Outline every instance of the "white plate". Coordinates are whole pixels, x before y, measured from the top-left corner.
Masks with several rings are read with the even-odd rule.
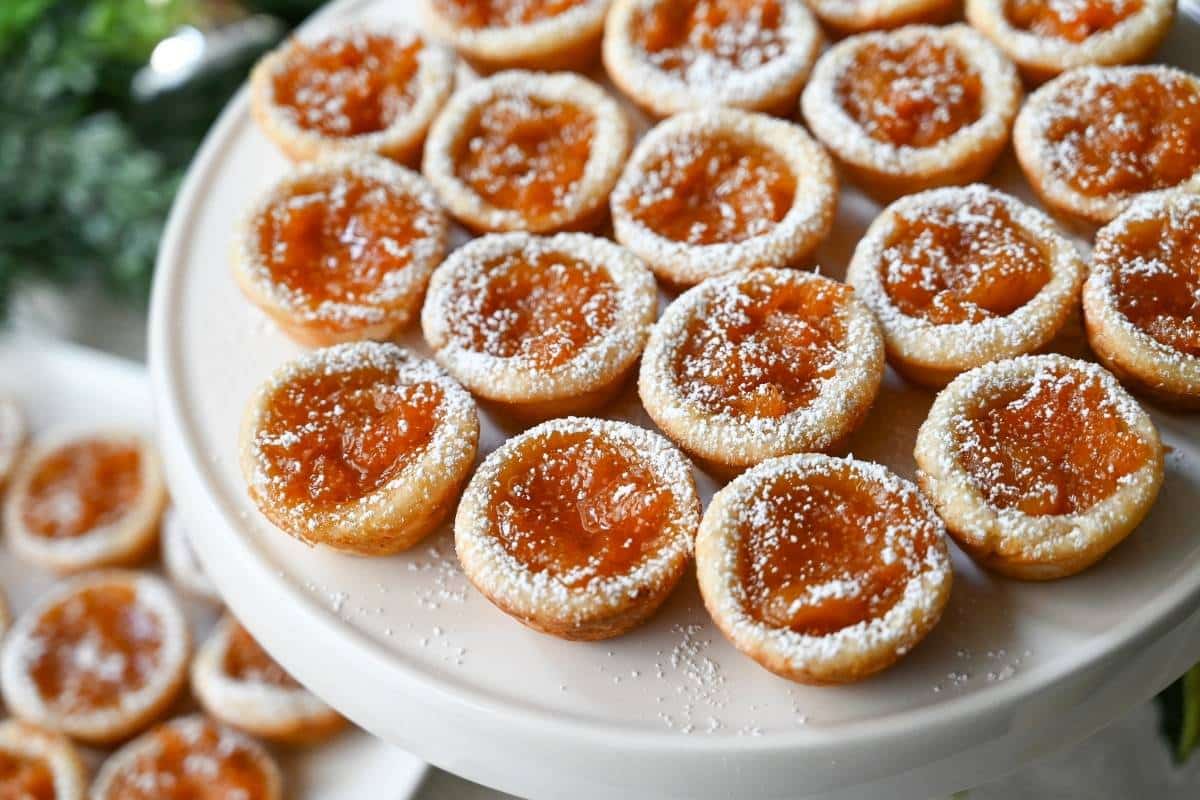
[[[91,351],[32,338],[7,338],[0,341],[0,393],[18,399],[34,435],[60,422],[150,428],[151,398],[146,372],[140,365]],[[319,747],[278,749],[289,796],[301,800],[361,800],[368,797],[384,800],[401,800],[412,796],[428,768],[421,761],[361,731],[351,731]],[[15,617],[25,610],[56,580],[52,575],[21,561],[0,545],[0,580]],[[194,642],[202,641],[218,617],[218,608],[178,593],[191,621]],[[91,750],[89,760],[97,764],[104,754]],[[378,792],[383,786],[389,787],[385,795]]]
[[[693,581],[686,581],[648,625],[614,641],[592,644],[568,643],[531,632],[496,610],[468,586],[456,563],[448,529],[406,555],[365,560],[307,547],[272,527],[250,503],[237,467],[236,440],[243,405],[271,370],[300,352],[238,294],[227,261],[234,225],[248,204],[288,166],[251,122],[245,91],[232,102],[202,148],[175,206],[160,258],[152,308],[151,362],[170,479],[195,530],[202,559],[234,609],[286,667],[360,725],[453,772],[519,794],[543,797],[719,797],[749,795],[792,798],[837,790],[856,797],[869,785],[891,797],[924,796],[983,781],[1049,749],[1085,735],[1169,681],[1199,651],[1192,635],[1161,642],[1168,630],[1185,623],[1200,594],[1200,540],[1191,529],[1200,498],[1200,424],[1158,415],[1170,446],[1165,489],[1150,519],[1113,556],[1081,577],[1043,585],[1009,582],[983,574],[955,552],[956,582],[948,613],[929,639],[895,668],[858,686],[808,689],[771,676],[727,645],[706,616]],[[853,451],[911,475],[913,439],[932,397],[890,377]],[[847,187],[834,234],[818,258],[837,275],[877,206]],[[409,18],[414,3],[335,2],[311,23],[324,29],[356,19]],[[1181,19],[1166,50],[1171,60],[1195,65],[1198,24]],[[482,454],[497,446],[507,433],[484,414]],[[632,394],[610,412],[648,425]],[[1000,169],[1000,184],[1027,196],[1011,163]],[[423,352],[418,333],[404,340]]]

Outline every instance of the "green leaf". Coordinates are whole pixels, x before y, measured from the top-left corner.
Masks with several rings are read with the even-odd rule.
[[[1176,762],[1181,764],[1187,761],[1200,742],[1200,664],[1197,664],[1156,697],[1160,713],[1160,729],[1170,745]]]

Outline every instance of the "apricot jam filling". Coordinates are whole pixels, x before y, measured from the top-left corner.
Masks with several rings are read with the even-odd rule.
[[[642,10],[634,19],[633,33],[651,63],[660,69],[698,81],[711,79],[734,70],[748,71],[759,67],[783,54],[786,44],[780,29],[783,22],[783,9],[779,0],[662,0]]]
[[[347,322],[353,321],[348,307],[359,305],[387,306],[388,289],[396,283],[396,276],[412,263],[416,243],[429,236],[436,222],[416,197],[387,184],[348,170],[304,177],[289,185],[285,195],[274,200],[256,219],[258,253],[272,282],[284,288],[292,301],[313,314],[332,303],[348,315]]]
[[[737,572],[743,593],[742,606],[751,618],[770,627],[788,629],[804,635],[823,636],[885,615],[903,597],[907,582],[918,573],[937,535],[914,492],[899,492],[847,469],[801,476],[781,474],[756,491],[737,521]]]
[[[718,294],[690,321],[674,357],[673,372],[682,394],[712,412],[767,418],[781,417],[810,403],[835,371],[835,358],[844,343],[846,328],[844,310],[852,289],[828,280],[777,284],[752,276]]]
[[[304,129],[333,137],[348,137],[382,131],[411,109],[415,99],[421,40],[413,35],[394,36],[369,33],[356,33],[348,36],[332,36],[313,44],[297,43],[273,78],[274,100],[294,124]]]
[[[583,261],[564,253],[544,250],[532,250],[497,257],[460,281],[454,302],[450,307],[450,322],[454,337],[471,350],[500,358],[515,358],[545,369],[557,367],[577,355],[582,348],[612,328],[617,310],[617,287],[605,267]]]
[[[138,600],[136,591],[132,586],[105,585],[84,588],[45,612],[34,627],[32,637],[38,644],[29,661],[29,671],[40,695],[47,704],[64,713],[78,713],[119,706],[123,695],[143,689],[150,683],[161,666],[164,644],[164,629],[158,616]]]
[[[1006,205],[992,196],[969,200],[965,205],[925,204],[917,210],[896,215],[891,233],[885,240],[880,267],[884,288],[893,304],[906,316],[922,318],[934,324],[977,323],[991,318],[1007,316],[1030,301],[1051,279],[1048,260],[1038,243],[1017,224]]]
[[[0,751],[0,800],[55,800],[56,794],[53,774],[45,760],[20,756],[12,753]]]
[[[227,675],[234,680],[288,689],[298,688],[299,684],[280,666],[242,626],[236,624],[232,627],[223,667]]]
[[[1191,356],[1200,356],[1200,209],[1193,205],[1187,209],[1132,219],[1097,248],[1096,258],[1098,262],[1111,265],[1113,293],[1117,308],[1131,323],[1164,345]]]
[[[1109,30],[1142,8],[1142,0],[1008,0],[1005,10],[1009,22],[1016,28],[1040,35],[1078,43],[1097,33]]]
[[[272,784],[261,763],[260,756],[241,740],[221,731],[217,726],[206,721],[200,724],[169,723],[158,727],[147,736],[153,737],[154,746],[142,749],[132,761],[116,774],[109,786],[109,797],[125,800],[223,800],[229,798],[248,800],[267,797]]]
[[[120,442],[95,439],[74,442],[57,449],[42,461],[30,482],[22,511],[22,521],[29,530],[38,535],[53,539],[64,539],[77,537],[118,521],[135,505],[142,491],[140,450],[135,442]]]
[[[588,431],[553,431],[544,436],[529,438],[497,475],[492,503],[487,512],[491,529],[506,553],[533,573],[547,572],[570,588],[581,588],[596,580],[628,574],[658,550],[675,507],[671,492],[630,447]]]
[[[460,26],[471,28],[499,28],[530,24],[554,17],[582,4],[585,0],[436,0],[435,4],[439,12]]]
[[[899,147],[925,148],[935,145],[979,119],[983,109],[983,78],[956,47],[922,37],[914,43],[872,42],[859,47],[837,81],[835,90],[839,103],[872,139]]]
[[[1050,168],[1080,193],[1091,196],[1122,195],[1174,187],[1200,171],[1200,87],[1195,80],[1179,74],[1158,72],[1124,72],[1109,78],[1102,72],[1093,71],[1068,78],[1058,90],[1058,108],[1052,110],[1043,134],[1049,143]]]
[[[595,123],[593,114],[568,103],[545,101],[521,95],[508,95],[495,98],[478,111],[466,127],[455,158],[455,174],[493,207],[520,213],[531,221],[550,217],[564,205],[584,174],[590,155]]]
[[[784,218],[793,205],[796,191],[796,178],[782,157],[769,148],[724,137],[689,136],[673,144],[668,152],[647,169],[639,190],[627,202],[628,211],[650,229],[668,239],[693,245],[734,243],[767,233]]]
[[[420,454],[432,439],[441,416],[442,389],[433,382],[402,383],[395,368],[366,365],[346,369],[304,373],[275,388],[267,399],[256,437],[273,499],[291,505],[326,510],[361,498],[386,485]]]
[[[998,391],[980,407],[954,421],[958,460],[991,507],[1012,509],[1034,516],[1061,515],[1083,512],[1112,495],[1126,477],[1140,469],[1151,455],[1149,447],[1123,418],[1099,376],[1078,371],[1046,370],[1035,378]]]

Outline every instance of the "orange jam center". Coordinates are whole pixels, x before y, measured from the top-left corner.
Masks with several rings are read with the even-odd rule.
[[[662,0],[637,14],[633,26],[634,34],[650,62],[660,68],[698,82],[721,76],[732,70],[753,70],[782,55],[787,45],[780,31],[783,20],[782,4],[777,0]]]
[[[1077,43],[1082,41],[1097,33],[1109,30],[1125,19],[1138,12],[1142,7],[1142,0],[1008,0],[1006,11],[1009,21],[1017,28],[1043,36],[1058,38]]]
[[[604,267],[588,263],[559,252],[533,250],[497,258],[461,281],[451,311],[451,323],[455,337],[472,350],[501,358],[525,359],[541,368],[553,368],[573,358],[581,348],[612,327],[617,305],[616,286]]]
[[[471,28],[499,28],[530,24],[557,16],[581,4],[585,0],[434,0],[439,12],[461,26]]]
[[[1192,356],[1200,356],[1200,204],[1192,204],[1184,210],[1132,220],[1096,249],[1096,260],[1112,266],[1112,286],[1118,310],[1136,326],[1163,344]]]
[[[1060,107],[1050,118],[1044,133],[1050,145],[1050,166],[1079,192],[1093,196],[1136,193],[1173,187],[1200,171],[1200,89],[1194,81],[1174,74],[1162,75],[1144,72],[1100,79],[1091,73],[1070,79],[1057,90]]]
[[[241,625],[234,625],[230,636],[230,640],[223,667],[227,675],[236,681],[265,684],[283,688],[296,688],[300,685],[281,667]]]
[[[655,552],[671,519],[673,504],[671,494],[648,465],[627,447],[594,434],[582,432],[553,432],[543,437],[528,439],[498,475],[489,516],[493,532],[506,552],[532,572],[548,571],[569,587],[582,587],[594,580],[627,574]]]
[[[1122,418],[1098,376],[1076,371],[1047,371],[1031,380],[997,393],[983,407],[955,421],[959,460],[990,505],[1000,509],[1014,509],[1033,516],[1070,514],[1085,511],[1113,494],[1123,478],[1142,467],[1149,456],[1149,448]]]
[[[899,493],[847,470],[801,477],[781,475],[756,492],[739,519],[738,573],[744,593],[743,608],[753,619],[772,627],[790,629],[800,634],[822,636],[884,615],[902,598],[907,581],[917,573],[937,535],[914,492]]]
[[[806,405],[817,395],[823,382],[835,373],[834,359],[845,338],[844,306],[852,290],[829,280],[775,283],[752,276],[718,293],[690,320],[674,359],[675,379],[683,394],[713,412],[760,417],[780,417]]]
[[[56,796],[53,774],[44,759],[28,758],[12,753],[0,751],[0,800],[55,800]]]
[[[565,103],[544,101],[524,96],[503,96],[493,100],[478,111],[462,138],[456,160],[456,175],[495,208],[519,212],[529,220],[541,220],[560,210],[583,175],[590,155],[594,124],[593,115],[581,108]]]
[[[792,208],[796,190],[796,179],[783,158],[774,151],[760,146],[724,138],[687,137],[673,145],[665,156],[648,168],[639,191],[626,202],[628,211],[649,228],[665,238],[694,245],[738,242],[770,232]]]
[[[399,383],[395,371],[372,366],[361,366],[350,369],[304,374],[275,389],[268,400],[257,436],[273,496],[284,503],[328,508],[364,497],[390,482],[432,441],[444,392],[432,382]]]
[[[123,693],[139,690],[146,686],[160,667],[164,642],[162,625],[156,614],[138,601],[135,588],[123,585],[101,585],[82,589],[44,613],[38,621],[32,635],[39,646],[29,661],[29,670],[43,700],[60,712],[71,713],[119,707]]]
[[[296,43],[273,79],[274,99],[295,125],[327,136],[346,137],[383,131],[411,109],[415,98],[421,40],[415,36],[400,35],[396,37],[367,33],[357,33],[346,36],[333,36],[311,45]]]
[[[118,521],[135,505],[142,491],[140,451],[136,444],[101,440],[84,440],[65,445],[53,452],[40,463],[30,482],[22,511],[23,524],[33,533],[53,539],[77,537]]]
[[[921,318],[935,324],[976,323],[990,318],[1007,316],[1030,301],[1050,279],[1049,263],[1038,244],[1012,218],[1008,208],[994,197],[973,198],[962,205],[930,204],[897,217],[885,244],[880,265],[885,291],[899,310],[907,316]]]
[[[145,750],[114,777],[110,797],[128,800],[257,800],[268,796],[269,780],[255,754],[241,741],[223,732],[212,723],[205,722],[201,727],[169,723],[160,726],[152,732],[155,746]]]
[[[838,79],[836,89],[841,105],[872,139],[898,146],[920,148],[932,146],[979,119],[982,113],[982,79],[978,72],[955,47],[925,37],[912,44],[870,43],[858,48],[851,62]]]
[[[417,198],[379,180],[370,180],[351,171],[303,178],[289,188],[286,196],[273,202],[257,219],[258,247],[272,281],[284,288],[296,303],[312,311],[328,303],[387,305],[389,291],[397,276],[413,260],[414,246],[431,233],[435,222]],[[354,321],[355,313],[345,308],[347,325]],[[404,292],[395,291],[397,301]]]

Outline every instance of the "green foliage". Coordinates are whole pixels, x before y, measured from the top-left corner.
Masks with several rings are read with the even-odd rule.
[[[1158,695],[1161,729],[1171,746],[1173,755],[1177,763],[1182,763],[1188,760],[1200,741],[1200,664],[1197,664],[1165,690]]]

